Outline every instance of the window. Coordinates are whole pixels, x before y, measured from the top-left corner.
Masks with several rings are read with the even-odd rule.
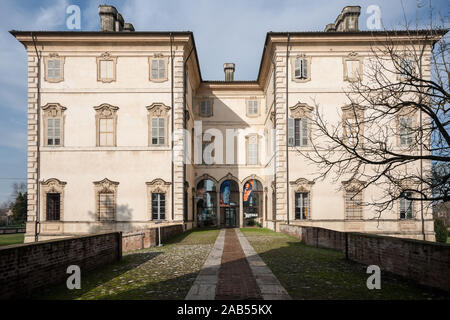
[[[248,142],[248,159],[247,163],[250,165],[254,165],[258,164],[258,138],[255,136],[251,136],[253,137],[249,137]]]
[[[150,58],[149,62],[150,64],[150,80],[155,81],[165,81],[168,79],[167,72],[167,62],[168,62],[167,58]]]
[[[399,78],[402,80],[409,78],[410,76],[414,74],[414,61],[409,58],[401,58],[398,65],[399,71]]]
[[[154,145],[164,145],[165,143],[165,125],[166,119],[164,118],[152,118],[151,123],[151,144]]]
[[[361,65],[361,61],[359,60],[355,60],[345,59],[344,62],[344,80],[349,81],[357,81],[361,76],[361,69],[360,71]]]
[[[102,221],[114,221],[115,209],[114,193],[108,193],[110,192],[106,193],[99,193],[98,195],[99,207],[99,219]]]
[[[411,198],[412,196],[412,192],[405,192],[400,199],[400,219],[412,219],[413,217],[413,201],[406,198]]]
[[[347,190],[346,192],[345,190],[345,218],[348,219],[362,219],[362,197],[361,192],[355,191],[351,191]]]
[[[152,193],[152,219],[155,220],[164,220],[165,218],[165,193]]]
[[[66,108],[56,103],[51,103],[42,107],[43,111],[43,140],[45,146],[63,146],[63,132],[64,116],[64,112]]]
[[[47,145],[50,146],[59,146],[61,143],[61,119],[57,118],[51,118],[47,119]]]
[[[308,144],[308,123],[307,118],[295,119],[289,118],[288,121],[288,145],[291,146],[307,146]]]
[[[258,107],[258,101],[256,100],[248,100],[247,103],[247,115],[250,116],[255,116],[259,114]]]
[[[97,81],[107,83],[111,82],[116,81],[116,69],[117,57],[113,57],[109,52],[105,52],[99,57],[97,57]]]
[[[204,117],[208,117],[212,116],[213,112],[212,111],[212,101],[210,100],[201,100],[200,103],[199,110],[200,116]]]
[[[108,104],[103,104],[94,108],[96,111],[96,128],[97,132],[96,134],[97,146],[103,147],[112,146],[116,146],[116,136],[117,114],[118,107],[112,106]]]
[[[308,219],[309,217],[309,194],[306,192],[301,192],[299,193],[295,193],[295,219],[299,220],[304,219]]]
[[[56,54],[53,53],[53,54],[48,55],[50,56],[44,58],[45,70],[45,80],[48,82],[59,82],[63,81],[64,76],[63,67],[64,61],[64,57],[60,57]]]
[[[112,119],[101,119],[99,120],[100,126],[100,130],[99,134],[100,142],[100,146],[114,146],[114,120]]]
[[[101,60],[100,63],[100,79],[104,81],[112,81],[114,78],[114,62],[109,60]]]
[[[413,122],[411,117],[401,116],[403,117],[399,117],[399,124],[398,122],[399,128],[399,140],[400,146],[410,146],[413,142]]]
[[[60,219],[60,193],[47,193],[46,196],[46,220],[51,221],[59,221]]]
[[[47,78],[50,79],[59,79],[61,76],[61,61],[58,59],[51,59],[47,60]]]
[[[304,80],[308,79],[308,60],[304,58],[296,58],[294,64],[294,78],[296,79],[300,79]]]

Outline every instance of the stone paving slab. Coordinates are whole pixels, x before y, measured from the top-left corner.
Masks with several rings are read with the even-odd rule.
[[[186,296],[185,300],[214,300],[216,295],[216,290],[224,245],[225,235],[225,231],[226,230],[222,229],[219,234],[213,247],[202,269],[199,273],[194,283]]]
[[[263,299],[266,300],[291,300],[291,298],[287,292],[264,262],[260,257],[255,251],[248,241],[239,229],[235,229],[235,231],[248,262],[251,270],[255,278]]]

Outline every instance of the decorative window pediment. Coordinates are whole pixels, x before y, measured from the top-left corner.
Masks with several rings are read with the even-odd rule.
[[[94,182],[95,187],[97,192],[106,192],[104,193],[111,192],[115,192],[117,191],[117,187],[119,184],[119,182],[115,182],[110,180],[106,178],[102,179],[104,180]]]
[[[304,103],[301,103],[299,102],[295,105],[290,107],[290,112],[291,118],[298,119],[302,118],[306,118],[310,119],[314,108]]]
[[[345,191],[354,192],[359,192],[364,186],[364,182],[361,181],[356,179],[352,179],[347,181],[342,182]]]
[[[151,105],[146,107],[148,111],[148,114],[153,117],[164,117],[168,116],[169,110],[170,112],[170,107],[165,105],[162,103],[154,103]]]
[[[55,117],[61,117],[63,116],[63,112],[68,108],[62,106],[58,103],[49,103],[42,107],[43,113],[44,116]]]
[[[167,182],[160,178],[157,178],[150,182],[146,182],[147,188],[148,186],[148,191],[152,193],[164,193],[169,192],[170,187],[171,183],[169,182]]]
[[[312,186],[316,183],[308,180],[304,178],[300,178],[295,181],[290,183],[293,187],[294,188],[294,192],[298,193],[303,192],[311,192]]]

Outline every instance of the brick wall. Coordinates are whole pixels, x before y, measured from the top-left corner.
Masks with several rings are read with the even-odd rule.
[[[0,299],[10,298],[25,297],[30,294],[33,290],[54,283],[62,282],[69,276],[66,272],[68,265],[78,265],[83,273],[109,263],[119,260],[122,256],[121,241],[121,232],[114,232],[87,236],[75,237],[71,238],[8,246],[0,248]]]
[[[159,242],[158,228],[150,228],[138,232],[126,233],[122,234],[122,248],[123,252],[148,248],[152,246],[156,246]],[[183,232],[183,225],[179,224],[180,225],[161,226],[161,242],[163,243],[170,238],[174,236]]]
[[[341,250],[346,258],[367,265],[377,265],[382,269],[415,281],[421,284],[438,288],[448,291],[450,291],[450,245],[432,242],[375,235],[358,233],[340,232],[321,228],[286,225],[280,225],[280,231],[295,237],[309,245],[334,249]]]

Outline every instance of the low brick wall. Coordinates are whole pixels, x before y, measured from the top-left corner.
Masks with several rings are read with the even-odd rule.
[[[82,274],[85,272],[121,259],[122,254],[121,243],[121,232],[113,232],[94,235],[77,237],[55,240],[44,241],[40,242],[0,247],[0,299],[13,298],[20,298],[28,296],[33,290],[47,285],[64,281],[69,276],[66,272],[69,265],[79,265]]]
[[[136,232],[126,233],[122,234],[122,248],[123,252],[142,249],[151,247],[155,246],[159,243],[159,239],[158,228],[151,228]],[[178,225],[161,226],[161,242],[163,243],[170,238],[174,237],[174,236],[183,232],[183,225],[180,224]]]
[[[0,228],[0,234],[10,234],[21,233],[25,233],[26,231],[27,230],[23,227],[11,227],[13,228],[7,227],[4,227]]]
[[[432,242],[375,235],[358,233],[342,232],[320,228],[289,225],[280,225],[280,231],[295,237],[309,245],[340,250],[346,258],[367,265],[377,265],[382,269],[415,281],[421,284],[438,288],[448,291],[450,291],[450,245]]]

